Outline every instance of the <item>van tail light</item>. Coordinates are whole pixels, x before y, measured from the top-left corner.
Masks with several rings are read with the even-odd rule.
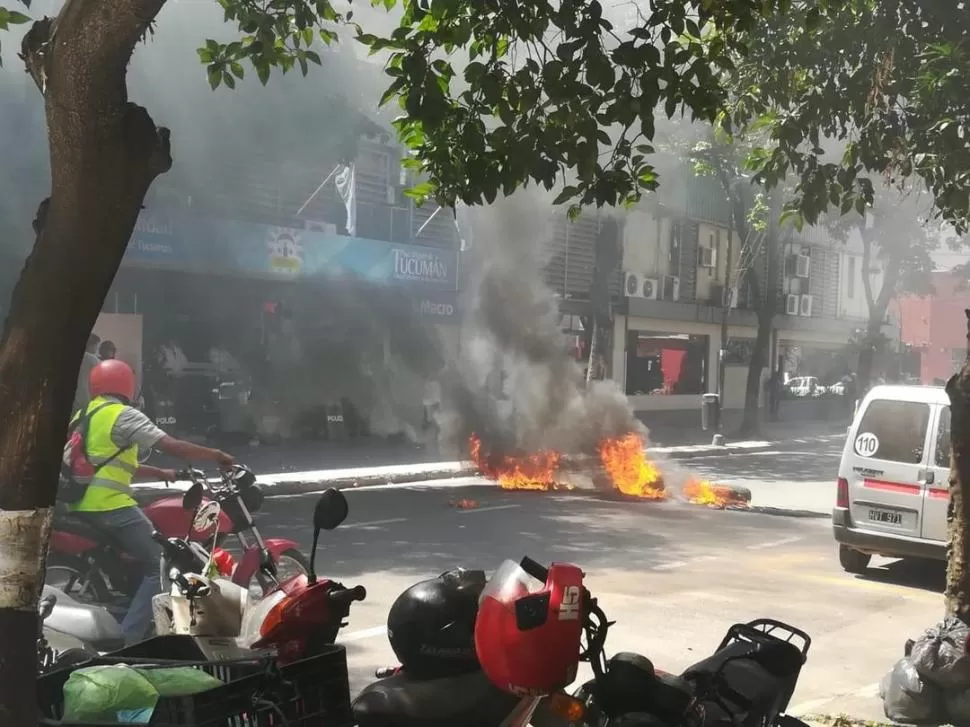
[[[850,505],[849,500],[849,487],[847,479],[839,477],[837,481],[837,499],[836,506],[840,508],[849,508]]]

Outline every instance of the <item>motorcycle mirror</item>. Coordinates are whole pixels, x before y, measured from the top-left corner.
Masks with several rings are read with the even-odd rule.
[[[151,458],[154,453],[154,448],[149,448],[144,450],[139,450],[138,459],[140,464],[144,464]]]
[[[182,501],[182,506],[184,510],[192,512],[198,509],[201,504],[203,497],[203,487],[200,482],[195,482],[184,495]]]
[[[345,496],[338,490],[334,488],[329,488],[318,498],[315,508],[313,522],[315,530],[333,530],[345,521],[349,511],[349,506]]]

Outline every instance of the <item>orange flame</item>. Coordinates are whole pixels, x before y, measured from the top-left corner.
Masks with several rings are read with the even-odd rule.
[[[599,446],[599,455],[606,473],[617,491],[624,495],[645,499],[662,500],[666,495],[663,478],[659,470],[647,457],[644,450],[644,441],[638,434],[632,433],[620,438],[603,440]]]
[[[685,484],[682,491],[684,497],[689,503],[722,509],[729,506],[747,506],[746,502],[738,498],[734,490],[730,488],[718,485],[709,481],[691,478]]]
[[[484,476],[497,481],[501,488],[527,490],[550,490],[556,487],[555,475],[559,464],[560,454],[552,451],[546,451],[515,457],[504,455],[494,455],[483,452],[481,440],[473,434],[469,439],[469,448],[472,459]]]

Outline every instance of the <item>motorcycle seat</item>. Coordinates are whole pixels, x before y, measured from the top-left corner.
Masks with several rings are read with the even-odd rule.
[[[94,526],[82,519],[74,516],[69,513],[56,513],[52,527],[56,530],[80,536],[102,545],[111,545],[112,541],[109,535],[104,531]]]
[[[802,653],[792,644],[780,641],[754,644],[747,642],[735,642],[687,669],[683,675],[688,681],[699,684],[719,674],[719,681],[712,686],[721,685],[717,694],[741,724],[760,722],[763,716],[773,717],[785,709],[794,689],[803,659]],[[724,712],[723,708],[708,704],[708,712]],[[703,693],[698,695],[707,703]],[[715,717],[711,722],[717,722],[719,718]]]
[[[373,683],[364,688],[353,703],[354,716],[359,727],[453,727],[458,724],[464,727],[491,727],[502,723],[520,699],[502,691],[490,683],[483,673],[479,671],[468,674],[444,678],[421,680],[399,673]]]
[[[124,636],[118,623],[108,611],[100,606],[78,602],[62,592],[45,585],[43,595],[53,595],[57,598],[53,609],[44,622],[44,628],[76,638],[100,651],[110,651],[124,647]]]

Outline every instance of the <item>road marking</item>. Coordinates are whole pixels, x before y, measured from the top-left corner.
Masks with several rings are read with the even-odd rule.
[[[773,541],[746,546],[747,549],[752,550],[761,550],[781,546],[798,542],[804,539],[802,536],[792,536]]]
[[[688,560],[678,561],[670,561],[653,566],[653,570],[672,570],[692,565],[696,565],[702,563],[720,559],[720,556],[709,555],[707,556],[700,556]]]
[[[341,634],[337,640],[337,643],[344,643],[357,641],[384,635],[388,629],[384,625],[374,627],[357,631],[350,632],[345,634]]]
[[[873,683],[860,688],[854,691],[841,692],[827,697],[810,700],[788,708],[787,713],[794,716],[804,715],[824,706],[837,699],[848,696],[853,697],[873,697],[878,695],[879,683]]]
[[[512,509],[519,508],[520,504],[508,504],[504,505],[499,505],[464,509],[457,511],[461,514],[471,514],[483,512]]]
[[[894,595],[901,598],[928,602],[941,603],[943,597],[943,593],[934,593],[915,587],[894,584],[871,580],[867,580],[845,576],[827,575],[803,572],[798,574],[799,580],[811,580],[819,583],[859,589],[882,593],[888,595]]]
[[[390,518],[390,519],[353,523],[341,527],[341,529],[360,528],[372,527],[402,522],[406,522],[408,518]]]

